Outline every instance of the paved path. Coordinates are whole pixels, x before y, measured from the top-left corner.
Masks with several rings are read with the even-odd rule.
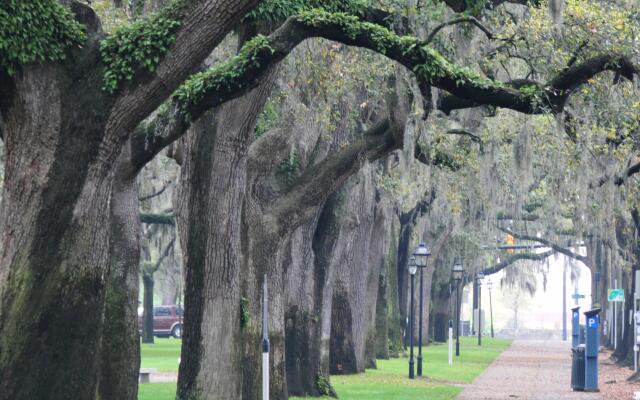
[[[570,346],[569,342],[555,341],[527,341],[517,340],[506,350],[470,385],[465,388],[457,400],[519,399],[534,400],[563,400],[567,399],[584,400],[603,400],[602,394],[598,393],[573,392],[570,387],[571,359]]]

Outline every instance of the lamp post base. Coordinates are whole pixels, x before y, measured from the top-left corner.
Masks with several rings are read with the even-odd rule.
[[[456,356],[459,356],[460,354],[460,346],[459,342],[456,342]]]
[[[414,379],[414,361],[412,358],[409,362],[409,377],[410,379]]]
[[[422,366],[422,356],[420,355],[418,355],[417,360],[417,376],[421,376],[423,375]]]

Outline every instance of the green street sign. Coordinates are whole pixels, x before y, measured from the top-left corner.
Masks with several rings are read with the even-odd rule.
[[[611,302],[624,302],[625,297],[624,290],[625,289],[609,289],[608,292],[608,301]]]
[[[585,298],[585,295],[581,294],[574,294],[573,293],[572,298],[577,300],[580,299]]]

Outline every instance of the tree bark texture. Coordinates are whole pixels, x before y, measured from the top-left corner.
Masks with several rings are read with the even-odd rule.
[[[286,277],[287,308],[285,316],[286,326],[286,360],[287,382],[289,394],[295,396],[331,394],[331,389],[319,387],[318,382],[324,379],[329,379],[328,370],[324,370],[320,352],[322,332],[322,296],[327,272],[321,268],[317,268],[316,258],[313,248],[315,232],[322,208],[320,207],[313,218],[294,232],[288,244],[288,260],[283,260],[289,266]]]
[[[348,373],[363,372],[366,366],[365,343],[368,337],[372,337],[375,326],[375,311],[378,289],[379,263],[374,266],[369,264],[370,243],[374,221],[375,207],[375,190],[373,184],[373,169],[369,164],[350,180],[348,185],[337,193],[337,201],[333,204],[331,217],[336,219],[338,230],[333,232],[335,243],[334,250],[331,254],[330,266],[334,271],[332,301],[330,347],[330,372],[335,373]]]
[[[271,79],[249,94],[226,104],[195,124],[186,139],[186,151],[182,169],[178,211],[180,238],[184,254],[186,279],[185,288],[185,321],[178,389],[178,399],[223,399],[236,400],[243,397],[243,375],[257,369],[243,367],[243,330],[248,327],[242,324],[241,261],[242,207],[246,186],[246,153],[254,132],[255,122],[270,92]]]
[[[111,267],[106,290],[105,325],[102,338],[99,395],[100,400],[137,400],[138,378],[140,362],[140,352],[137,311],[140,273],[140,221],[138,199],[138,188],[136,175],[130,167],[129,159],[130,149],[126,147],[118,158],[111,199],[110,234],[110,257]],[[148,288],[145,283],[145,301]],[[151,320],[151,335],[153,335],[153,324]]]
[[[111,188],[111,164],[100,156],[105,121],[104,112],[109,106],[99,91],[102,76],[88,73],[82,79],[55,66],[25,66],[15,81],[15,95],[5,115],[6,173],[1,221],[2,243],[0,254],[0,399],[93,399],[96,391],[105,294],[105,278],[108,272],[109,236],[109,199]]]
[[[78,2],[68,2],[76,16],[85,25],[88,37],[83,48],[72,52],[65,62],[23,66],[15,76],[2,83],[3,138],[6,145],[6,172],[0,223],[2,245],[0,252],[0,399],[92,399],[96,396],[100,359],[100,348],[105,302],[105,287],[109,272],[109,206],[115,162],[130,132],[165,100],[236,24],[257,1],[202,0],[190,4],[188,15],[181,25],[174,44],[153,74],[135,80],[113,97],[102,90],[104,66],[100,64],[99,43],[103,36],[98,19],[90,8]]]
[[[143,285],[143,318],[142,341],[144,343],[154,343],[153,314],[153,307],[154,287],[155,285],[153,272],[147,271],[143,271],[142,279]]]
[[[376,368],[376,362],[378,350],[378,334],[377,329],[378,323],[386,323],[386,298],[380,298],[381,287],[381,283],[384,284],[384,278],[386,270],[386,256],[388,247],[396,245],[389,242],[387,233],[387,229],[395,215],[394,216],[391,202],[374,186],[373,190],[374,202],[375,203],[373,224],[368,242],[369,242],[369,249],[367,265],[371,270],[371,279],[375,279],[375,295],[371,296],[373,301],[370,305],[372,312],[365,338],[365,368]],[[384,290],[381,294],[385,295]]]

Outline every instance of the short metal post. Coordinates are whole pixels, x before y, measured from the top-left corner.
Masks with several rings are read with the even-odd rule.
[[[478,346],[481,346],[482,334],[482,320],[481,293],[481,283],[479,279],[477,283],[478,299]]]
[[[269,400],[269,357],[270,345],[268,335],[268,300],[267,277],[265,273],[263,284],[263,294],[262,327],[262,386],[263,400]]]
[[[449,365],[453,365],[453,321],[449,319],[448,340],[448,361]]]

